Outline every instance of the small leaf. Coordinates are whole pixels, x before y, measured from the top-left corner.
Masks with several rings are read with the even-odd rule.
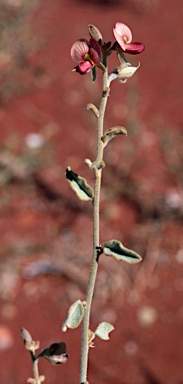
[[[103,322],[99,324],[95,332],[95,335],[102,339],[103,340],[109,340],[109,334],[113,329],[114,331],[114,326],[109,323],[105,322]]]
[[[90,103],[88,104],[87,105],[87,110],[92,110],[96,117],[98,118],[99,116],[99,112],[97,108],[94,104]]]
[[[45,376],[43,375],[42,374],[39,378],[40,383],[44,382],[45,380]]]
[[[121,126],[115,126],[107,130],[104,134],[101,139],[106,147],[107,143],[108,145],[108,142],[116,136],[122,134],[126,136],[127,136],[127,132],[126,128],[125,128]]]
[[[132,264],[140,262],[142,258],[141,257],[141,256],[132,250],[129,249],[124,247],[122,243],[116,240],[110,240],[112,241],[105,242],[103,246],[103,251],[106,256],[111,256],[117,259],[118,260],[122,260],[128,263]]]
[[[27,381],[28,383],[32,384],[36,384],[36,380],[32,378],[28,378]]]
[[[72,304],[69,309],[68,314],[66,318],[63,323],[61,328],[64,333],[68,328],[69,328],[73,329],[78,327],[80,324],[84,315],[84,312],[85,302],[81,302],[81,300],[78,300]]]
[[[82,200],[86,200],[85,201],[89,200],[93,198],[93,192],[92,188],[88,185],[85,179],[79,176],[74,172],[72,171],[70,167],[67,167],[66,172],[66,177],[71,186],[71,187],[75,192],[78,197]]]
[[[31,384],[36,384],[37,382],[35,379],[31,378],[30,378],[26,381]],[[39,378],[39,382],[40,384],[45,381],[45,376],[44,375],[40,375]]]
[[[64,364],[66,363],[68,359],[68,355],[66,352],[66,344],[63,342],[58,342],[60,343],[55,343],[51,344],[48,348],[43,349],[36,358],[37,359],[41,357],[43,357],[50,363],[55,365],[56,364]]]
[[[85,159],[85,163],[87,164],[90,169],[94,168],[93,167],[93,164],[90,159]]]
[[[95,347],[93,341],[96,335],[95,336],[95,332],[94,332],[89,329],[88,332],[88,345],[89,347],[94,348]]]

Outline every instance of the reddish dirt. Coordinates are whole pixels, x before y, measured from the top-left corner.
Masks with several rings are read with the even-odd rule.
[[[167,0],[139,1],[74,1],[46,0],[37,2],[30,13],[24,18],[19,37],[28,48],[20,65],[8,72],[6,64],[9,56],[0,56],[1,76],[0,136],[1,144],[0,161],[1,169],[0,236],[1,240],[0,263],[0,355],[1,360],[0,383],[5,384],[24,384],[32,374],[30,357],[24,347],[19,334],[22,327],[27,328],[35,340],[40,340],[41,349],[56,341],[66,341],[69,359],[66,365],[51,366],[45,359],[40,360],[40,373],[45,375],[48,383],[79,383],[80,339],[80,328],[62,333],[60,327],[70,305],[79,298],[84,299],[91,252],[91,204],[80,203],[69,188],[64,175],[67,166],[86,177],[92,184],[92,176],[84,163],[85,158],[94,158],[95,131],[93,118],[85,105],[90,102],[98,104],[100,97],[100,76],[96,84],[91,84],[90,77],[72,73],[73,64],[69,53],[72,43],[80,37],[87,37],[87,24],[95,24],[101,31],[106,41],[112,40],[112,29],[116,21],[123,21],[134,30],[134,39],[144,42],[146,49],[142,55],[129,58],[135,65],[139,59],[142,65],[136,75],[124,85],[112,84],[106,117],[106,128],[115,125],[126,125],[129,137],[116,139],[107,146],[101,207],[101,242],[116,238],[143,255],[143,262],[136,266],[124,265],[101,257],[91,317],[91,329],[95,329],[100,321],[110,321],[115,327],[109,341],[96,340],[96,347],[90,351],[89,380],[91,384],[183,384],[182,362],[183,358],[183,242],[182,157],[183,91],[182,76],[183,58],[180,29],[182,24],[183,6],[180,2]],[[28,133],[42,133],[46,143],[41,149],[31,150],[25,146]],[[6,14],[7,19],[15,11],[12,0],[11,10]],[[111,70],[117,64],[114,56],[110,63]],[[16,13],[21,6],[21,2],[16,2]]]

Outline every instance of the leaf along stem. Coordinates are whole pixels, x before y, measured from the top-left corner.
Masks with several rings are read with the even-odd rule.
[[[103,160],[103,149],[104,147],[101,138],[103,136],[104,124],[104,117],[107,103],[107,99],[109,94],[108,81],[108,73],[107,66],[103,74],[103,88],[102,97],[99,109],[99,114],[97,122],[97,145],[96,158],[94,170],[94,186],[93,209],[93,251],[89,277],[86,295],[86,305],[85,312],[82,323],[81,353],[80,378],[80,384],[83,384],[87,382],[88,356],[89,349],[88,344],[88,333],[89,329],[90,317],[91,305],[93,296],[97,273],[98,267],[98,252],[97,248],[100,244],[100,223],[99,219],[100,207],[100,195],[101,185],[102,169],[97,169],[97,165],[101,164]]]

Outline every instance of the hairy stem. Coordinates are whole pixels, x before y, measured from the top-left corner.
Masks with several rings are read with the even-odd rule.
[[[86,296],[86,305],[85,312],[82,324],[81,356],[80,377],[80,384],[88,383],[87,382],[88,356],[89,349],[88,344],[88,333],[90,320],[90,316],[91,306],[94,290],[98,267],[98,253],[97,248],[100,244],[100,224],[99,220],[100,208],[100,194],[101,186],[102,168],[100,168],[100,164],[102,164],[103,158],[103,144],[101,138],[103,135],[104,118],[109,90],[107,85],[108,73],[107,74],[107,67],[103,75],[103,90],[102,97],[99,109],[99,112],[97,128],[97,149],[96,158],[94,170],[94,187],[93,210],[93,251],[89,277]]]
[[[40,384],[40,380],[38,368],[38,360],[35,360],[33,364],[33,369],[34,377],[36,384]]]
[[[38,365],[38,359],[35,358],[35,353],[31,351],[30,353],[31,355],[32,362],[32,366],[34,378],[36,384],[40,384],[41,383],[39,374]]]

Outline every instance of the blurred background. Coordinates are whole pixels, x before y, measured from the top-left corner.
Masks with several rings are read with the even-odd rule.
[[[70,56],[70,47],[79,37],[88,38],[88,24],[93,24],[99,28],[105,42],[114,41],[112,30],[116,22],[125,22],[133,31],[133,41],[144,42],[146,49],[140,56],[128,56],[128,60],[134,65],[141,63],[140,69],[126,84],[112,83],[105,120],[105,130],[115,125],[124,125],[128,131],[128,136],[112,140],[106,148],[101,207],[101,242],[117,239],[143,256],[143,261],[139,265],[131,266],[101,256],[97,282],[91,316],[91,329],[95,329],[100,321],[107,321],[116,326],[108,342],[96,339],[95,348],[90,350],[89,380],[94,384],[183,384],[182,362],[183,358],[183,138],[183,87],[182,70],[183,66],[182,31],[183,3],[179,0],[92,0],[0,0],[0,249],[0,357],[1,361],[0,384],[24,384],[32,374],[31,359],[20,338],[20,330],[23,326],[31,333],[34,340],[40,340],[40,349],[47,347],[53,342],[66,341],[69,358],[67,364],[55,366],[40,358],[40,373],[46,375],[46,383],[79,383],[80,345],[80,328],[62,333],[60,328],[70,305],[77,299],[84,300],[91,255],[91,204],[79,201],[69,187],[65,178],[65,170],[68,165],[93,185],[93,175],[84,162],[84,158],[95,159],[95,119],[91,112],[86,110],[86,104],[93,103],[98,106],[101,95],[101,73],[93,85],[90,75],[82,76],[71,71],[75,65]],[[109,71],[113,70],[118,64],[114,54],[109,61]]]

